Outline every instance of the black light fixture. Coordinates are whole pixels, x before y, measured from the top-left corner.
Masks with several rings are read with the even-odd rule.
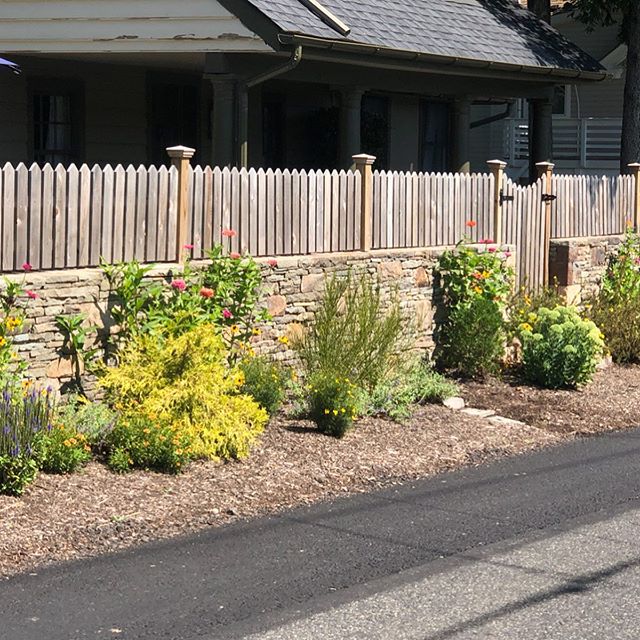
[[[3,58],[0,58],[0,67],[6,67],[13,71],[14,73],[19,74],[20,72],[20,68],[17,64]]]

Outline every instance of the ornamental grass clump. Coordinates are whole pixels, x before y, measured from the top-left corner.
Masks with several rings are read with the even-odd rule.
[[[314,318],[300,338],[296,339],[292,345],[297,351],[302,361],[306,379],[320,373],[350,380],[354,385],[371,391],[395,364],[403,334],[403,320],[397,299],[385,300],[379,284],[368,275],[355,276],[349,272],[345,277],[333,276],[326,281],[324,292],[316,310]]]
[[[629,227],[622,243],[610,257],[600,290],[586,306],[589,317],[600,327],[605,337],[606,344],[614,361],[620,363],[640,363],[640,236]]]
[[[524,326],[520,334],[523,343],[522,360],[522,370],[526,380],[550,389],[568,388],[573,389],[591,382],[604,349],[604,339],[599,329],[592,321],[583,319],[574,307],[557,306],[553,309],[541,308],[529,328]]]
[[[239,392],[245,380],[242,370],[228,364],[228,351],[216,328],[209,325],[202,325],[179,336],[160,337],[156,335],[141,336],[121,351],[120,364],[107,370],[100,382],[114,408],[121,416],[117,432],[129,425],[137,433],[143,417],[149,420],[148,428],[160,430],[169,429],[179,438],[183,437],[189,440],[190,458],[226,459],[247,457],[251,447],[267,422],[267,413],[250,397]],[[113,450],[126,450],[125,439],[119,436],[118,444],[111,440]],[[131,454],[132,466],[136,458]]]
[[[513,269],[507,265],[508,252],[499,251],[490,241],[485,241],[483,248],[479,250],[471,246],[465,238],[454,250],[445,252],[439,259],[435,272],[440,281],[441,305],[441,317],[435,333],[436,346],[435,357],[439,368],[467,377],[476,378],[498,371],[505,351],[506,335],[505,311],[508,297],[512,290],[514,278]]]
[[[21,495],[25,489],[35,478],[38,468],[38,452],[36,446],[38,434],[51,430],[55,414],[55,405],[52,393],[49,389],[40,391],[31,385],[25,383],[24,388],[19,390],[12,386],[5,388],[0,396],[0,493],[12,495]]]

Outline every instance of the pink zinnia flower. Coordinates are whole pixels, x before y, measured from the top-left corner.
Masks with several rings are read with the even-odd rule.
[[[494,241],[491,239],[487,239],[489,238],[485,239],[479,240],[479,243],[482,244],[492,244]]]
[[[237,236],[237,232],[235,230],[231,229],[223,229],[222,231],[222,235],[223,237],[232,238]]]
[[[275,268],[278,266],[278,263],[276,259],[269,259],[267,263],[270,267]]]
[[[229,255],[230,258],[233,259],[238,259],[241,257],[240,253],[235,252],[231,252]]]
[[[507,258],[511,257],[512,253],[509,251],[505,251],[504,253],[504,257]]]
[[[194,249],[194,245],[192,244],[185,244],[183,247],[183,249],[188,250],[190,250],[189,251]]]
[[[211,298],[214,294],[214,290],[210,288],[204,287],[202,287],[200,291],[200,295],[205,298]]]
[[[24,264],[23,262],[22,268],[25,272],[29,272],[33,270],[33,268],[31,264],[27,262],[25,262]]]
[[[222,312],[222,314],[225,319],[229,319],[232,318],[232,314],[228,309],[224,309]]]
[[[496,247],[489,247],[488,250],[491,253],[495,253],[497,251]]]
[[[32,299],[36,299],[40,296],[34,292],[30,290],[26,290],[26,292],[25,292],[28,297]]]
[[[182,292],[186,289],[186,283],[183,279],[178,279],[171,282],[171,286],[175,289]]]

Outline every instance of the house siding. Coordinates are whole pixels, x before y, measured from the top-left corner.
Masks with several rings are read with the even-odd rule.
[[[148,162],[148,106],[147,87],[148,69],[143,67],[44,60],[31,58],[22,60],[23,73],[20,77],[9,73],[0,74],[0,162],[29,162],[33,156],[29,147],[30,131],[28,95],[30,81],[37,78],[71,80],[80,83],[83,89],[82,154],[81,160],[89,164],[143,164]],[[211,99],[211,85],[202,79],[201,86],[199,161],[207,163],[210,157],[210,142],[207,138],[209,131],[208,122]]]

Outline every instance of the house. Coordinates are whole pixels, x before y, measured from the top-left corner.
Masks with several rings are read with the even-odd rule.
[[[16,60],[24,71],[19,78],[5,73],[0,78],[0,162],[165,163],[165,147],[180,144],[196,147],[201,164],[310,168],[347,167],[356,151],[376,154],[378,168],[468,171],[490,132],[490,122],[473,122],[474,107],[526,100],[533,112],[532,150],[541,161],[551,156],[549,130],[555,87],[570,84],[587,88],[607,77],[599,62],[511,0],[225,0],[4,0],[0,14],[0,51]]]
[[[554,89],[553,112],[553,159],[558,173],[612,175],[618,175],[620,167],[621,135],[625,77],[626,46],[620,42],[620,25],[601,26],[589,31],[575,16],[570,2],[560,0],[553,3],[552,25],[562,34],[598,60],[610,75],[605,82],[559,85]],[[508,163],[508,171],[514,179],[527,174],[529,153],[528,112],[526,101],[514,103],[508,117],[489,126],[491,133],[476,150],[478,159],[487,156],[504,158]],[[497,113],[495,107],[491,113]]]

